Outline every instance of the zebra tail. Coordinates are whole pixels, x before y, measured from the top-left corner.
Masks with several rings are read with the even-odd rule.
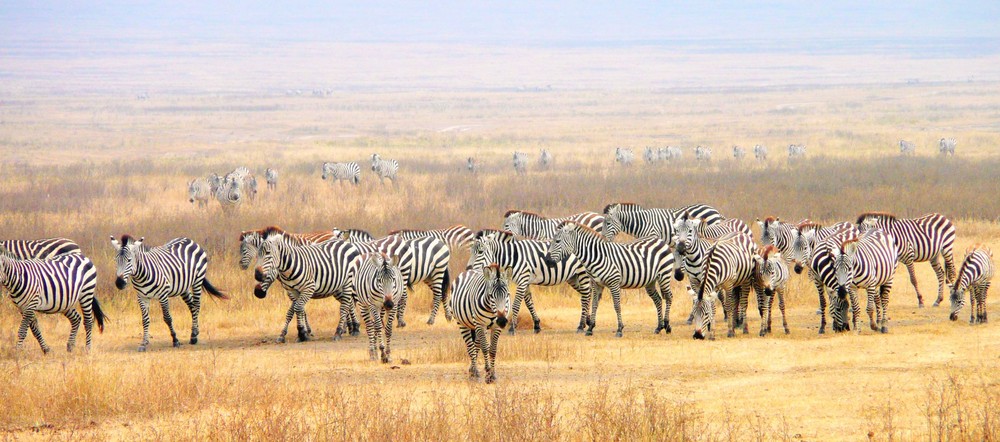
[[[213,286],[207,278],[205,278],[203,286],[207,292],[216,297],[220,299],[227,300],[230,298],[219,290]]]
[[[95,295],[92,304],[92,310],[95,318],[98,325],[99,332],[103,334],[104,328],[105,320],[109,319],[103,311],[98,300]]]
[[[450,268],[446,267],[444,273],[444,281],[442,287],[442,302],[444,302],[448,299],[448,292],[450,288],[451,279],[450,278]]]

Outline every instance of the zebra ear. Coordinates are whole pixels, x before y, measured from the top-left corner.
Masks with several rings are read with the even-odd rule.
[[[394,267],[398,267],[399,263],[399,255],[393,255],[391,258],[390,264]]]
[[[762,229],[764,225],[764,224],[759,218],[756,218],[756,223],[761,226]]]
[[[856,242],[853,241],[851,242],[843,245],[843,253],[849,255],[853,255],[856,251]]]
[[[136,247],[137,246],[143,245],[142,244],[144,240],[144,237],[140,237],[140,239],[136,242],[135,243]]]
[[[113,247],[117,250],[121,248],[121,245],[119,241],[112,235],[111,234],[110,239],[111,243]]]

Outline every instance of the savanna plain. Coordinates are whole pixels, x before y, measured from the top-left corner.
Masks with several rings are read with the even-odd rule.
[[[450,48],[348,45],[241,52],[229,47],[205,47],[197,57],[153,47],[79,56],[30,48],[9,51],[0,89],[0,222],[4,238],[68,237],[78,242],[99,269],[98,297],[111,319],[89,353],[63,351],[69,328],[65,317],[41,317],[41,329],[54,351],[44,356],[30,335],[23,350],[14,349],[20,314],[8,300],[0,305],[0,426],[3,438],[71,440],[276,440],[996,440],[1000,435],[1000,334],[996,324],[968,325],[968,307],[951,323],[947,296],[940,307],[919,308],[904,268],[898,268],[890,303],[890,333],[818,333],[817,294],[805,275],[793,275],[787,304],[791,333],[695,341],[684,322],[691,306],[681,282],[673,282],[672,334],[654,335],[653,306],[640,289],[624,295],[625,336],[615,339],[612,303],[603,301],[593,337],[576,334],[580,299],[570,287],[533,288],[543,330],[533,335],[525,308],[517,335],[500,337],[496,385],[468,379],[468,358],[455,323],[426,324],[431,293],[421,284],[412,292],[406,327],[396,331],[392,364],[370,362],[364,336],[332,341],[339,311],[335,300],[315,300],[306,305],[317,340],[275,344],[289,300],[275,287],[264,301],[252,297],[253,275],[238,268],[238,232],[275,224],[296,233],[350,226],[381,234],[398,228],[499,227],[505,210],[518,208],[553,216],[600,210],[609,202],[630,201],[654,208],[704,202],[747,222],[768,216],[833,223],[875,210],[910,217],[938,211],[957,223],[956,261],[976,242],[1000,251],[1000,56],[970,56],[719,54],[658,48]],[[232,299],[203,301],[200,343],[173,349],[157,308],[153,306],[150,351],[136,353],[142,330],[134,292],[116,290],[110,236],[128,233],[156,244],[184,235],[208,249],[209,279]],[[224,214],[215,200],[204,209],[188,202],[187,181],[240,166],[279,169],[282,181],[234,214]],[[684,146],[678,161],[622,167],[614,163],[614,147]],[[364,169],[359,187],[321,180],[323,161],[359,161]],[[365,165],[372,152],[400,162],[399,181],[382,186]],[[770,147],[768,162],[732,159],[733,145]],[[936,297],[936,280],[928,263],[918,263],[917,279],[926,299]],[[185,305],[172,301],[174,324],[182,338],[191,328]],[[515,149],[531,155],[527,175],[516,176],[510,162]],[[959,140],[955,157],[940,157],[935,146],[941,136]],[[791,143],[807,145],[807,158],[788,163],[784,148]],[[697,164],[692,149],[698,144],[715,148],[712,162]],[[543,171],[536,161],[543,147],[555,155],[555,165]],[[487,50],[491,63],[463,64],[463,56]],[[916,142],[916,156],[900,157],[898,139]],[[392,69],[365,60],[374,53],[393,55]],[[451,276],[463,270],[468,252],[456,251]],[[482,164],[476,176],[463,170],[467,156]],[[995,293],[987,303],[990,316],[1000,315]],[[760,322],[751,308],[750,330]]]

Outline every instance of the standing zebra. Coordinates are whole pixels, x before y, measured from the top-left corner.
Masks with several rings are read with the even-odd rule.
[[[673,245],[674,277],[677,281],[682,281],[687,273],[691,286],[699,287],[703,278],[707,255],[716,239],[734,233],[740,233],[752,238],[751,232],[745,223],[737,219],[729,219],[709,226],[702,218],[692,218],[686,212],[674,221],[672,228],[671,243]],[[687,324],[691,324],[694,320],[695,304],[687,320]]]
[[[753,151],[756,161],[767,161],[768,152],[767,147],[759,144],[754,146]]]
[[[596,314],[603,287],[607,287],[611,293],[618,320],[617,337],[622,337],[623,324],[621,316],[621,289],[644,287],[656,307],[658,318],[654,334],[664,330],[670,334],[669,314],[672,301],[670,278],[673,268],[668,242],[657,238],[648,237],[625,244],[608,241],[599,233],[575,221],[564,221],[559,225],[557,234],[550,245],[546,256],[549,263],[559,262],[571,255],[575,256],[591,276],[593,287],[591,292],[599,294],[593,299],[592,311],[589,323],[588,334],[592,332],[596,322]]]
[[[867,310],[872,330],[888,333],[888,301],[893,282],[893,276],[898,260],[897,250],[892,236],[879,230],[871,230],[864,233],[858,238],[842,242],[839,247],[832,249],[837,282],[836,291],[841,312],[849,292],[864,289],[867,293]],[[852,298],[852,310],[857,312],[860,308]],[[835,316],[833,322],[845,321]],[[835,287],[829,287],[832,293]],[[876,323],[876,310],[878,318]]]
[[[500,332],[508,323],[506,315],[510,307],[509,274],[497,265],[493,264],[481,269],[468,270],[460,274],[456,279],[452,301],[454,305],[455,316],[471,362],[469,370],[470,377],[479,379],[480,375],[477,365],[478,354],[481,352],[485,361],[486,383],[492,383],[496,380],[495,361]]]
[[[65,238],[46,238],[48,239],[30,240],[0,240],[0,254],[12,258],[20,260],[31,259],[36,259],[43,260],[67,254],[81,254],[80,247],[72,240]]]
[[[805,157],[806,153],[806,146],[801,144],[790,144],[788,147],[788,156],[789,160],[796,160]]]
[[[756,262],[755,267],[755,276],[754,289],[757,293],[758,309],[762,318],[760,336],[771,333],[771,316],[775,294],[777,295],[785,334],[790,333],[785,313],[785,296],[789,274],[785,260],[773,245],[766,245],[754,258]]]
[[[111,243],[116,252],[115,259],[117,269],[115,284],[119,290],[124,290],[129,283],[135,288],[142,318],[143,337],[137,351],[144,352],[149,344],[149,304],[151,299],[157,300],[162,308],[163,318],[169,329],[174,347],[179,347],[180,343],[173,327],[169,304],[169,297],[180,296],[188,306],[192,316],[191,344],[197,344],[198,340],[202,289],[221,299],[229,298],[213,286],[206,277],[208,261],[205,251],[195,242],[188,238],[176,238],[161,246],[151,248],[143,244],[144,238],[137,240],[128,235],[123,235],[120,241],[111,236]]]
[[[225,179],[216,191],[215,196],[222,208],[223,212],[227,213],[231,213],[242,205],[244,194],[241,188],[242,183],[234,178],[230,177]]]
[[[625,148],[617,147],[615,153],[615,161],[623,166],[631,166],[634,160],[634,154],[631,148]]]
[[[267,168],[265,172],[265,178],[267,185],[268,190],[271,191],[277,190],[278,180],[279,175],[277,169]]]
[[[733,146],[733,155],[734,159],[741,162],[746,155],[746,152],[744,148],[739,146]]]
[[[512,305],[510,334],[515,334],[516,327],[521,301],[525,302],[532,317],[535,334],[540,332],[540,320],[535,312],[533,298],[529,285],[552,286],[567,283],[581,295],[581,320],[576,332],[583,332],[589,316],[590,291],[591,283],[585,269],[574,256],[570,256],[562,261],[551,263],[545,259],[548,243],[536,240],[516,240],[512,233],[504,231],[485,230],[479,232],[473,245],[467,268],[478,269],[494,263],[511,270],[511,280],[516,284],[516,293]]]
[[[743,333],[749,333],[746,315],[749,293],[753,285],[757,248],[752,238],[743,234],[735,233],[720,238],[709,250],[705,259],[705,273],[697,291],[695,314],[695,331],[693,337],[697,339],[714,339],[716,300],[720,294],[724,296],[724,306],[728,319],[728,337],[734,337],[736,328],[743,327]]]
[[[476,238],[475,232],[461,224],[458,224],[444,229],[424,230],[413,230],[407,229],[390,231],[388,235],[397,235],[404,239],[413,239],[422,238],[426,236],[432,236],[448,244],[448,249],[459,250],[469,250]]]
[[[360,184],[360,166],[355,162],[338,163],[330,162],[325,162],[322,166],[322,179],[325,180],[329,178],[338,182],[343,181],[347,181],[352,184],[356,185]]]
[[[353,290],[356,301],[362,311],[362,315],[366,323],[366,331],[369,342],[369,358],[376,361],[376,347],[380,351],[381,363],[391,362],[391,342],[394,320],[403,295],[403,279],[398,264],[398,257],[390,257],[381,253],[370,253],[361,256],[357,272],[353,280]]]
[[[540,151],[539,164],[541,169],[547,169],[552,166],[553,161],[553,157],[551,153],[546,149],[541,149]]]
[[[770,244],[775,246],[778,250],[786,259],[790,261],[792,257],[791,250],[795,232],[798,225],[810,223],[810,220],[804,219],[794,224],[780,221],[780,217],[772,217],[768,216],[762,222],[758,217],[756,221],[761,230],[761,244],[765,246]]]
[[[898,249],[897,252],[900,262],[906,266],[912,284],[917,294],[919,308],[924,305],[922,296],[918,288],[913,263],[929,261],[938,279],[938,296],[933,305],[936,307],[943,301],[946,281],[949,285],[955,280],[955,268],[953,250],[956,233],[955,226],[949,219],[938,213],[933,213],[912,219],[897,219],[894,215],[880,212],[868,212],[860,215],[857,220],[857,227],[862,232],[875,228],[880,229],[892,236]],[[945,269],[941,267],[938,257],[944,257]]]
[[[695,157],[697,161],[702,162],[702,161],[706,162],[711,160],[712,156],[712,149],[704,147],[697,145],[695,149]]]
[[[915,155],[915,151],[916,147],[914,143],[905,140],[901,140],[898,142],[900,154],[904,156],[910,155],[911,156]]]
[[[696,204],[675,208],[666,209],[654,208],[646,209],[637,204],[625,202],[607,204],[603,210],[604,218],[603,234],[607,239],[612,240],[620,232],[639,238],[652,235],[665,240],[672,240],[674,220],[687,213],[690,218],[703,218],[706,225],[713,225],[724,219],[715,207],[702,204]]]
[[[513,154],[513,166],[516,173],[520,175],[526,173],[526,168],[528,160],[527,154],[516,150]]]
[[[256,177],[251,175],[245,179],[247,195],[250,202],[254,202],[258,192],[257,183]]]
[[[272,226],[265,229],[242,231],[239,236],[240,246],[240,258],[239,265],[242,270],[247,270],[257,257],[258,250],[264,241],[264,236],[266,232],[276,233],[280,233],[286,237],[293,238],[302,243],[317,243],[325,241],[335,237],[333,231],[321,231],[299,234],[287,232],[276,226]]]
[[[955,152],[956,144],[956,140],[953,138],[941,138],[939,141],[939,153],[942,155],[949,155],[954,156]]]
[[[97,320],[99,332],[103,332],[106,317],[95,295],[96,279],[96,269],[91,261],[77,252],[65,254],[46,259],[16,259],[11,256],[19,252],[0,247],[0,285],[9,292],[12,300],[21,312],[22,318],[18,332],[16,348],[21,350],[29,328],[45,354],[51,350],[43,338],[36,313],[62,313],[70,322],[71,328],[66,350],[71,352],[75,346],[75,341],[82,317],[75,307],[80,306],[86,335],[86,350],[91,350],[93,321]]]
[[[198,207],[205,207],[212,195],[211,185],[208,181],[202,178],[197,178],[190,181],[188,184],[189,202],[193,203],[197,202]]]
[[[474,174],[474,175],[478,173],[479,167],[479,166],[475,161],[473,157],[468,157],[467,160],[466,165],[466,169],[469,173]]]
[[[592,212],[583,212],[570,216],[558,218],[546,218],[535,213],[517,210],[509,210],[504,217],[502,229],[517,235],[533,239],[548,240],[554,238],[561,222],[569,220],[582,224],[598,232],[603,232],[605,225],[605,216]]]
[[[659,157],[658,152],[651,147],[647,146],[644,151],[643,158],[647,164],[651,164],[655,162],[659,161]]]
[[[965,303],[963,293],[968,289],[971,305],[970,324],[987,323],[986,301],[988,292],[995,270],[991,249],[978,244],[970,247],[967,251],[951,294],[951,309],[950,320],[954,321],[958,319],[958,315]]]
[[[376,153],[371,155],[371,169],[380,180],[380,183],[384,184],[384,179],[387,178],[391,180],[395,185],[396,182],[399,165],[397,161],[393,159],[383,159]]]
[[[856,239],[859,235],[857,230],[852,224],[848,227],[832,232],[817,232],[813,229],[809,231],[806,251],[801,254],[806,257],[811,278],[817,286],[819,293],[819,313],[821,317],[819,334],[824,334],[826,329],[827,288],[836,287],[837,281],[834,254],[834,249],[839,248],[843,242]],[[830,312],[832,317],[843,318],[843,311],[840,307],[839,298],[834,296],[831,290],[830,295]],[[833,331],[837,332],[849,330],[846,322],[842,318],[839,322],[835,320],[833,324]],[[851,292],[853,305],[857,305],[857,300],[854,292]],[[801,271],[802,267],[798,262],[795,268],[797,273]],[[856,326],[857,316],[856,310],[852,321]],[[823,239],[817,239],[822,233],[828,235]]]
[[[788,252],[782,252],[787,262],[794,265],[795,274],[801,274],[804,268],[809,268],[808,274],[817,289],[819,298],[819,308],[815,314],[825,314],[826,299],[823,281],[811,266],[812,253],[818,243],[837,233],[847,230],[852,237],[857,237],[858,231],[854,224],[846,222],[838,223],[827,227],[811,222],[800,222],[792,232],[791,246]]]
[[[658,149],[658,156],[660,161],[666,161],[676,159],[680,159],[682,156],[682,152],[679,147],[671,146],[666,146],[668,147]]]

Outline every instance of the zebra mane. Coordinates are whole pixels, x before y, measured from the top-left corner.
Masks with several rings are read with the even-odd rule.
[[[866,218],[879,218],[884,219],[890,221],[896,221],[896,215],[886,212],[866,212],[859,215],[856,224],[862,224]]]
[[[533,217],[539,219],[545,219],[547,218],[537,213],[520,210],[510,210],[505,216],[505,218],[510,216],[511,214],[515,213],[519,213],[523,216],[528,217]]]
[[[600,238],[601,240],[605,240],[604,236],[587,226],[578,222],[571,220],[567,220],[560,222],[557,226],[557,230],[560,230],[567,226],[572,225],[577,231]]]
[[[425,233],[429,234],[430,232],[429,230],[417,229],[398,229],[389,231],[386,235],[388,236],[409,233]]]
[[[811,228],[814,229],[819,230],[817,229],[822,229],[824,226],[818,223],[813,222],[809,221],[810,222],[804,222],[797,225],[796,228],[800,233],[805,229]]]
[[[839,246],[840,251],[843,253],[846,246],[852,243],[856,243],[858,242],[858,238],[851,238],[843,241]]]
[[[475,233],[474,239],[478,240],[486,236],[495,234],[509,236],[513,237],[514,235],[513,233],[505,230],[495,229],[483,229]]]
[[[247,236],[255,234],[260,235],[261,235],[262,231],[260,230],[249,230],[247,231],[242,231],[239,235],[239,241],[244,241]]]
[[[769,216],[762,221],[765,225],[768,225],[778,221],[779,217]]]
[[[121,238],[120,242],[122,246],[126,246],[130,244],[131,243],[137,241],[131,235],[127,234],[123,234]]]
[[[780,255],[780,251],[778,251],[776,247],[768,243],[760,252],[761,257],[766,260],[773,254]]]
[[[259,231],[263,239],[267,239],[271,237],[271,236],[284,235],[286,234],[286,231],[277,226],[273,225],[265,228]]]
[[[992,251],[988,247],[981,243],[976,243],[969,246],[966,250],[966,255],[971,254],[979,250],[981,250],[987,254],[988,256],[992,257]]]
[[[640,205],[632,202],[618,202],[616,203],[612,203],[607,205],[604,209],[603,214],[607,214],[614,208],[624,208],[626,207],[640,209],[641,207]]]

